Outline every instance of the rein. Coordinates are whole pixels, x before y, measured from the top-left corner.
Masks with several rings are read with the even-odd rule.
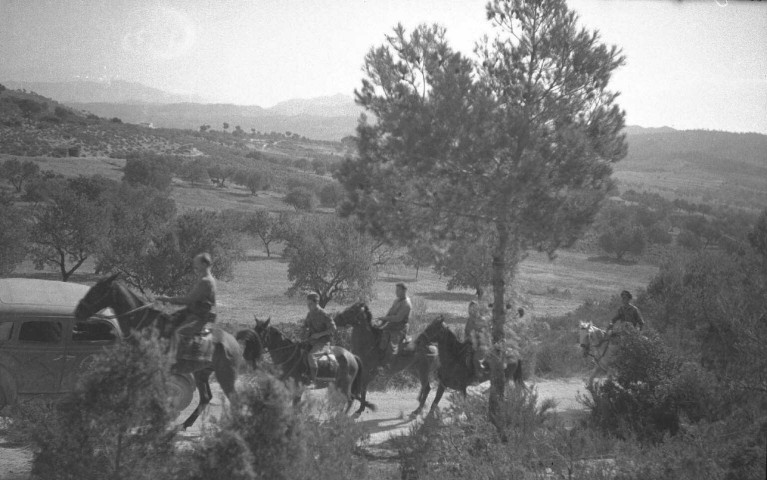
[[[268,331],[264,331],[263,334],[259,336],[266,352],[271,355],[272,352],[276,352],[290,348],[293,348],[293,351],[286,361],[274,363],[274,365],[280,368],[292,360],[298,355],[300,357],[300,343],[293,343],[280,347],[274,349],[267,346],[265,335]],[[294,365],[287,371],[283,373],[282,378],[286,378],[299,366],[300,362],[294,362]]]

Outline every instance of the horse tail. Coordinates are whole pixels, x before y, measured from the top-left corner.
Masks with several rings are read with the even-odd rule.
[[[374,404],[362,399],[363,388],[367,389],[367,384],[366,373],[361,358],[357,355],[352,355],[357,364],[357,372],[353,380],[351,389],[353,398],[357,399],[362,404],[361,409],[367,408],[373,411],[377,411],[377,406]]]

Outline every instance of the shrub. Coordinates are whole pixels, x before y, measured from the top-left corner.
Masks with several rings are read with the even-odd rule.
[[[195,479],[224,478],[237,480],[263,478],[283,480],[318,478],[356,479],[365,477],[365,462],[353,455],[356,443],[362,435],[361,428],[345,415],[328,414],[326,420],[320,421],[310,417],[308,413],[313,406],[303,402],[293,405],[294,392],[282,382],[267,374],[260,372],[238,393],[238,406],[194,452],[181,477]]]
[[[91,369],[79,382],[75,391],[62,399],[59,403],[27,406],[22,409],[17,427],[25,438],[29,438],[36,447],[33,462],[33,473],[45,479],[89,479],[122,478],[146,479],[157,478],[165,471],[166,457],[171,454],[173,433],[166,428],[172,418],[165,386],[169,368],[162,346],[152,339],[137,339],[137,342],[124,343],[98,356]]]
[[[503,408],[503,423],[508,436],[507,443],[499,442],[496,430],[487,420],[488,401],[484,396],[470,395],[465,399],[454,393],[450,399],[452,404],[443,415],[428,418],[408,435],[394,441],[401,454],[402,478],[434,479],[447,480],[455,479],[536,478],[607,478],[608,474],[581,460],[584,457],[592,457],[613,449],[609,439],[579,427],[567,429],[549,412],[553,404],[547,401],[539,402],[536,392],[529,393],[519,389],[511,389],[507,394]]]

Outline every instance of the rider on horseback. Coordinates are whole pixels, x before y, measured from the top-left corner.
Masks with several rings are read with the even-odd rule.
[[[621,292],[622,304],[617,313],[612,319],[607,329],[609,333],[617,323],[620,328],[629,324],[641,331],[644,325],[644,321],[641,314],[636,306],[632,305],[630,301],[633,297],[629,291],[625,290]]]
[[[399,344],[405,339],[407,333],[409,317],[412,308],[410,300],[407,296],[407,286],[403,283],[397,283],[395,291],[397,298],[385,316],[380,318],[382,333],[380,343],[380,348],[385,352],[384,360],[384,364],[388,365],[398,353]]]
[[[335,324],[332,318],[319,305],[320,296],[316,293],[312,292],[307,295],[307,306],[309,310],[303,324],[305,340],[311,345],[307,358],[310,370],[311,381],[316,383],[318,368],[318,361],[321,356],[330,352],[330,345],[332,337],[336,330]]]
[[[485,371],[485,367],[484,358],[487,350],[488,340],[488,323],[486,318],[481,314],[479,304],[475,301],[470,301],[468,308],[469,316],[465,326],[464,338],[470,340],[472,345],[473,353],[471,357],[471,364],[466,366],[473,367],[475,376]]]
[[[186,306],[176,314],[179,318],[174,335],[174,342],[178,347],[180,338],[193,337],[199,333],[207,323],[213,320],[211,313],[212,308],[215,304],[216,288],[216,281],[211,272],[212,261],[209,253],[200,253],[193,258],[193,267],[197,279],[187,295],[171,297],[161,296],[156,297],[156,301]]]

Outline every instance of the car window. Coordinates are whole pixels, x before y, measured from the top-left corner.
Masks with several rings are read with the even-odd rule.
[[[7,320],[6,321],[0,320],[0,342],[8,341],[12,338],[13,332],[13,328],[14,324],[13,321]]]
[[[107,322],[102,321],[78,322],[74,325],[72,337],[73,342],[115,342],[117,339],[117,333],[113,325]]]
[[[23,323],[19,332],[19,341],[26,342],[33,342],[56,343],[61,342],[62,325],[60,322],[52,321],[28,321]]]

